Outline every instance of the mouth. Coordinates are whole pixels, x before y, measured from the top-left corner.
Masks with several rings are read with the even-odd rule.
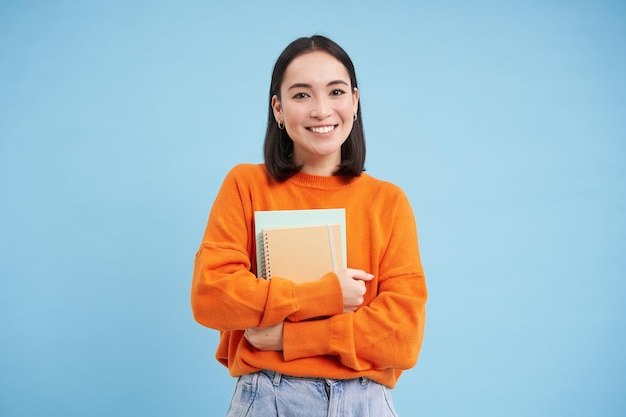
[[[320,134],[328,133],[332,131],[336,128],[337,125],[329,125],[327,126],[322,126],[308,127],[307,129],[315,133],[322,133]]]

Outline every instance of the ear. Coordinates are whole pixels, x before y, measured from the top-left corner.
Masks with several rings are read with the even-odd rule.
[[[275,119],[278,122],[284,123],[284,120],[282,116],[282,107],[280,102],[277,96],[275,95],[274,95],[271,100],[271,107],[272,107]]]
[[[358,88],[354,87],[353,92],[353,113],[356,114],[358,109],[359,97],[359,93]]]

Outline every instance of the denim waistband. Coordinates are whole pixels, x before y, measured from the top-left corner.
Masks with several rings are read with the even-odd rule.
[[[361,377],[349,379],[335,379],[329,378],[307,377],[303,377],[287,375],[276,371],[268,370],[264,370],[258,371],[264,374],[273,381],[273,385],[278,386],[282,378],[291,379],[295,379],[305,381],[322,382],[328,385],[331,385],[344,382],[359,381],[363,385],[368,384],[371,380],[365,377]]]

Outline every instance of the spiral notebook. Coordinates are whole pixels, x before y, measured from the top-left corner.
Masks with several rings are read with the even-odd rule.
[[[277,228],[263,229],[264,258],[262,275],[268,279],[275,277],[287,278],[297,282],[305,282],[319,279],[329,272],[343,268],[341,236],[341,225],[329,225]]]
[[[328,272],[344,268],[346,264],[345,208],[335,209],[288,210],[264,211],[255,212],[256,255],[257,259],[257,277],[270,279],[274,275],[300,282],[320,278]],[[265,239],[266,233],[269,239]],[[283,262],[289,259],[289,263]]]

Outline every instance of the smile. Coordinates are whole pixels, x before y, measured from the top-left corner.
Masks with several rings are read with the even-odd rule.
[[[334,125],[329,125],[331,126],[327,126],[311,127],[307,129],[315,133],[328,133],[335,129],[336,126]]]

